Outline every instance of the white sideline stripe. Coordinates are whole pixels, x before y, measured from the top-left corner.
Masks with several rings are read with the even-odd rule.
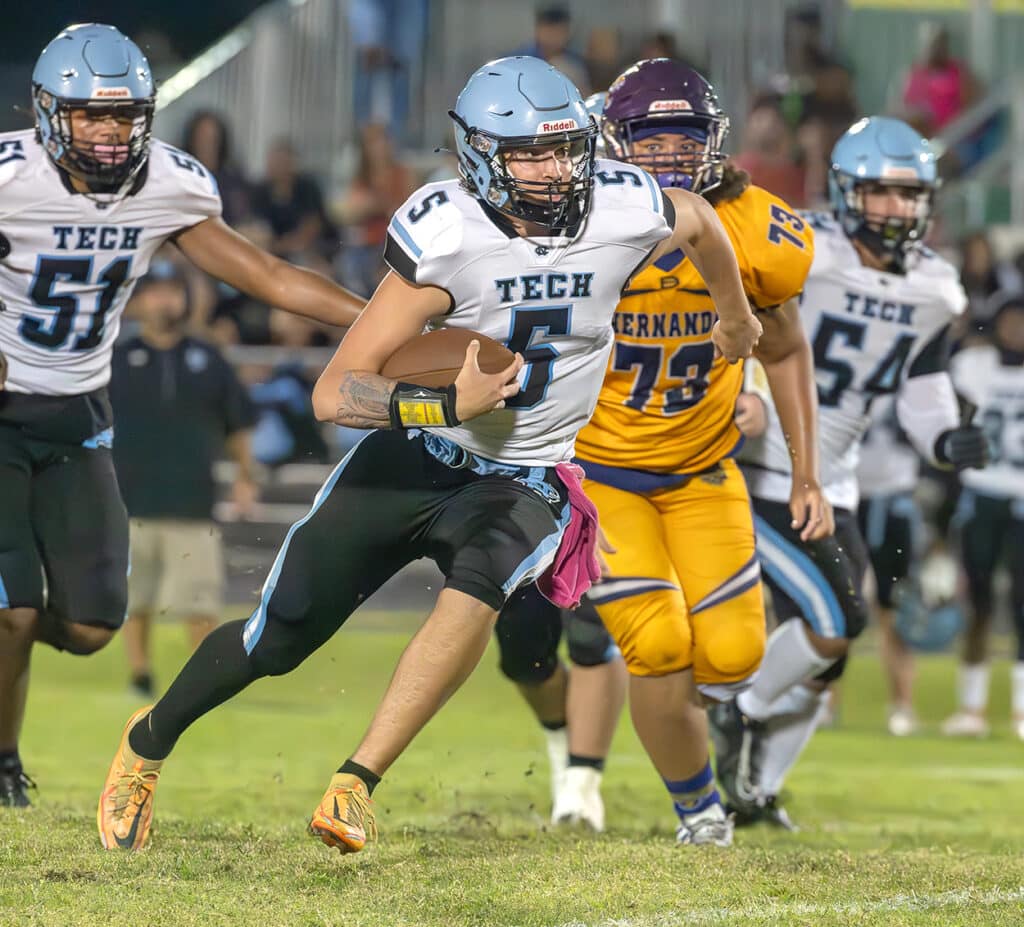
[[[988,906],[1024,901],[1024,886],[1011,890],[990,890],[982,892],[972,889],[958,890],[932,894],[900,894],[876,901],[856,901],[825,904],[801,902],[774,902],[742,908],[699,908],[641,918],[610,919],[594,922],[574,921],[561,924],[556,927],[681,927],[691,925],[724,923],[729,924],[760,922],[778,923],[779,918],[784,916],[861,915],[883,912],[923,911],[967,904]]]

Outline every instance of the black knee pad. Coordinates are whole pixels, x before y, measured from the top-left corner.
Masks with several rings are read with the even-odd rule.
[[[51,646],[57,650],[80,656],[88,656],[104,648],[114,636],[114,630],[106,627],[78,624],[66,622],[49,611],[44,611],[39,614],[37,625],[36,639]]]
[[[593,605],[585,599],[576,610],[565,613],[564,626],[570,658],[575,665],[586,667],[598,666],[609,662],[619,654],[612,638],[601,621]]]
[[[500,671],[512,681],[523,684],[541,684],[556,672],[559,663],[557,653],[562,631],[562,611],[547,600],[532,585],[515,593],[500,612],[495,629],[500,655]]]

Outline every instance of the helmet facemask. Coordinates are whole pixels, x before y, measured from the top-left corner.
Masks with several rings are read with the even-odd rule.
[[[33,87],[33,98],[39,138],[54,163],[95,192],[114,192],[136,177],[148,158],[154,112],[154,99],[114,101],[60,99],[36,83]],[[93,116],[112,115],[119,121],[130,121],[131,129],[128,140],[90,142],[75,139],[72,124],[73,110],[86,110]]]
[[[935,189],[931,184],[910,180],[861,179],[846,173],[833,170],[830,174],[830,182],[841,198],[844,208],[836,212],[847,234],[861,242],[869,251],[893,266],[897,271],[902,271],[907,258],[922,241],[927,231],[934,201]],[[906,201],[913,203],[902,216],[868,212],[865,194],[886,192],[886,188],[897,188],[907,192]]]
[[[591,201],[594,177],[596,126],[592,124],[584,128],[532,136],[499,138],[466,125],[455,113],[451,112],[458,133],[464,133],[464,145],[459,146],[460,170],[467,183],[490,207],[509,217],[539,225],[556,232],[573,226],[588,214]],[[572,167],[567,181],[533,181],[517,178],[509,169],[509,156],[533,148],[542,149],[548,158],[566,159]]]
[[[705,194],[721,184],[726,156],[721,150],[729,128],[728,117],[698,115],[680,108],[620,121],[604,120],[603,133],[608,148],[612,156],[642,168],[652,174],[662,188],[674,187],[685,189],[698,194]],[[643,141],[653,136],[666,133],[680,134],[692,139],[703,147],[684,153],[657,153],[641,151]]]

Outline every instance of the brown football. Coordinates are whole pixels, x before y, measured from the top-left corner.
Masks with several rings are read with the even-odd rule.
[[[513,362],[514,354],[500,343],[484,335],[470,330],[457,328],[441,328],[416,337],[399,348],[386,362],[381,372],[382,376],[431,388],[443,388],[454,382],[463,365],[468,344],[475,339],[481,343],[478,361],[481,371],[490,374],[499,373]]]

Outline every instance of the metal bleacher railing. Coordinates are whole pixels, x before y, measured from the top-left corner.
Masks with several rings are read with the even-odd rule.
[[[989,94],[947,127],[933,142],[942,160],[951,163],[947,172],[954,171],[953,176],[947,178],[941,193],[943,215],[951,231],[957,234],[997,223],[1006,223],[1024,227],[1024,164],[1019,155],[1024,145],[1024,75],[1018,75],[1001,83]]]

